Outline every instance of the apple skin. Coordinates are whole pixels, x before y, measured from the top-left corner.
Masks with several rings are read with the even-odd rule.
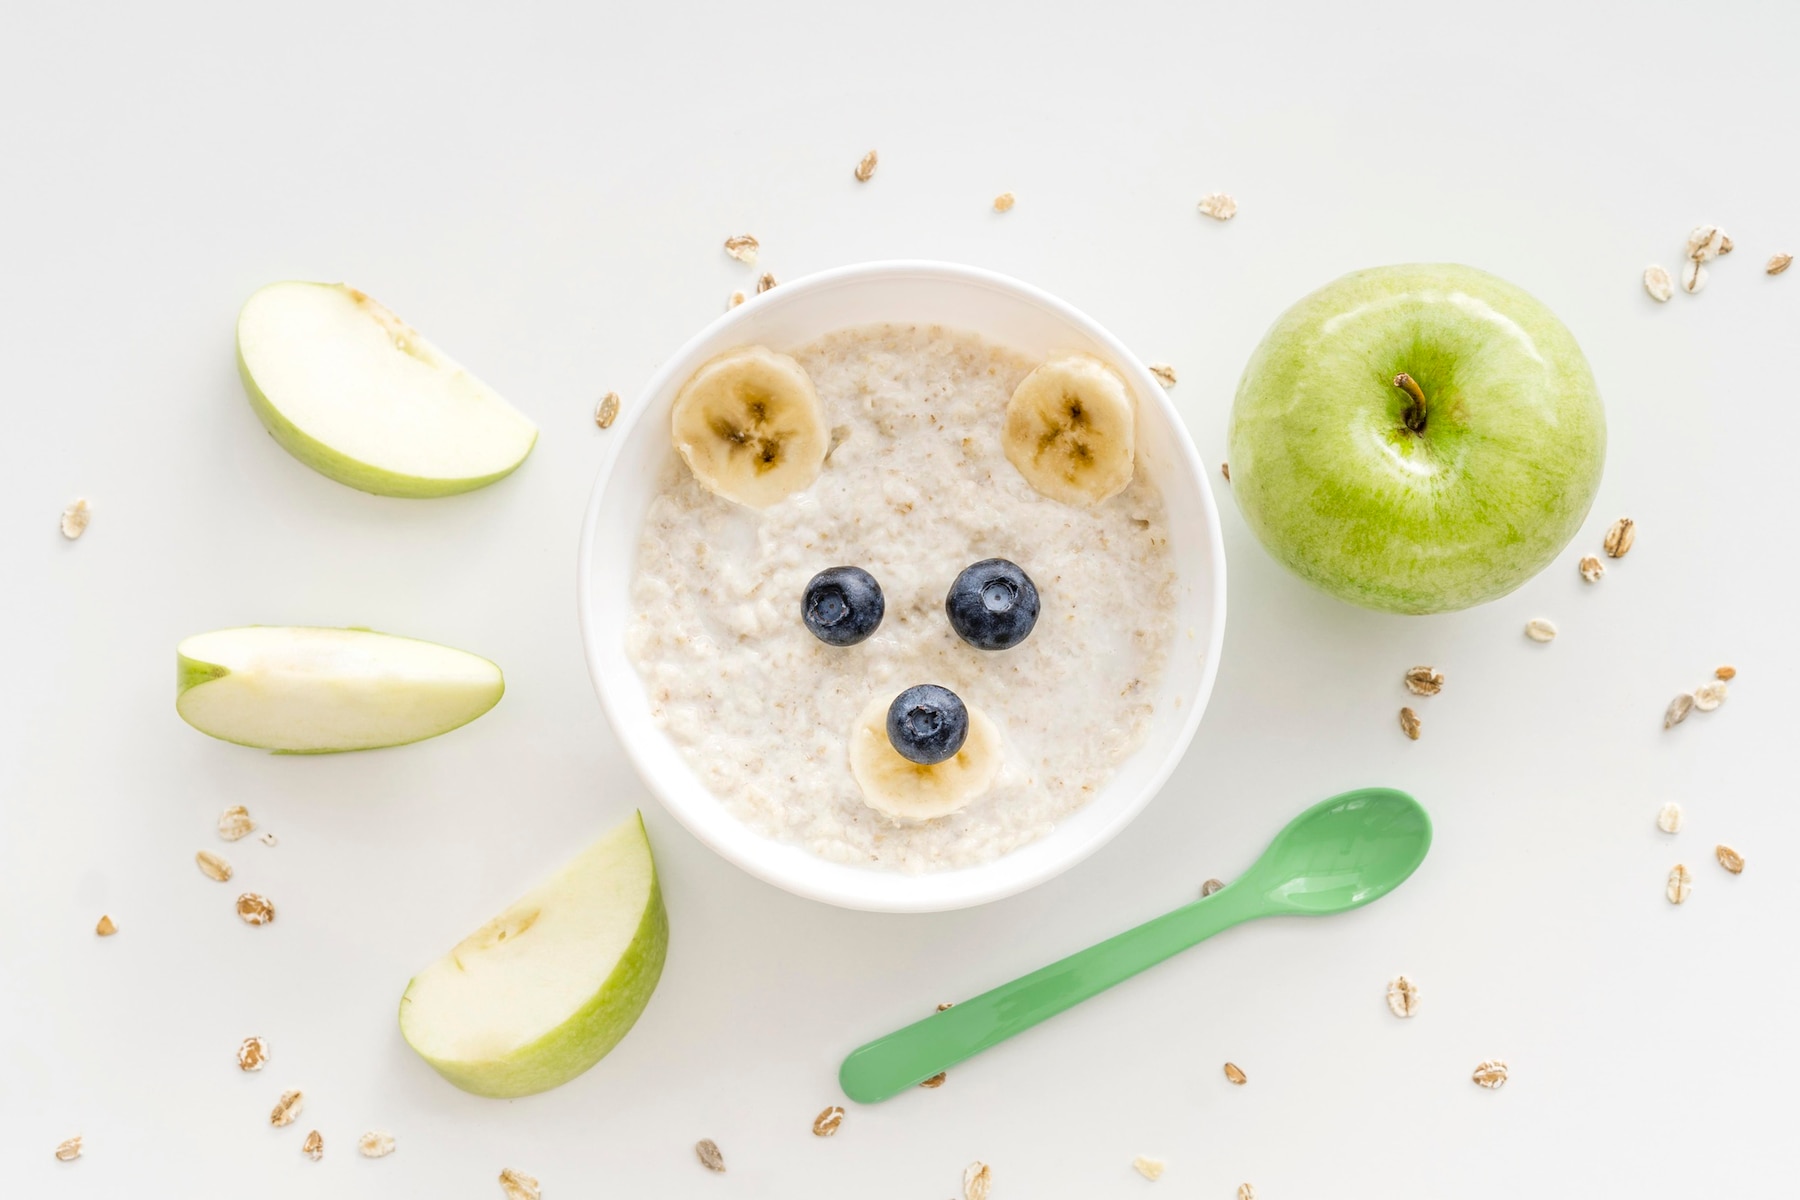
[[[409,1030],[410,1007],[417,977],[410,983],[400,1002],[399,1021],[402,1034],[414,1051],[451,1084],[472,1094],[495,1098],[515,1098],[553,1089],[581,1075],[608,1054],[640,1018],[660,979],[667,953],[669,922],[641,813],[635,813],[626,825],[607,834],[603,842],[633,835],[650,861],[649,889],[640,920],[631,941],[600,989],[565,1021],[533,1041],[499,1057],[477,1061],[447,1059],[424,1052]]]
[[[359,460],[332,447],[304,432],[275,407],[254,377],[244,353],[241,315],[235,352],[239,374],[254,412],[270,435],[296,459],[322,475],[357,490],[376,495],[412,499],[435,498],[478,490],[506,477],[519,468],[535,446],[536,434],[524,455],[505,469],[474,477],[428,477],[392,471]],[[340,283],[285,282],[268,286],[307,286],[349,293],[350,289]]]
[[[1271,555],[1317,587],[1360,606],[1405,614],[1452,612],[1506,595],[1536,574],[1566,546],[1588,513],[1601,477],[1606,442],[1603,406],[1587,362],[1570,331],[1543,304],[1517,286],[1469,266],[1425,263],[1356,271],[1304,297],[1277,320],[1254,352],[1237,387],[1229,435],[1231,489],[1248,524]],[[1393,381],[1400,373],[1411,375],[1425,395],[1423,430],[1415,432],[1405,420],[1413,402]]]

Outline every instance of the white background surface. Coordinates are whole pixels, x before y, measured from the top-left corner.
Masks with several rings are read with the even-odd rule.
[[[1800,273],[1766,279],[1767,255],[1799,248],[1792,5],[1230,6],[908,4],[686,14],[669,5],[572,5],[475,22],[430,6],[12,6],[0,44],[0,378],[6,401],[0,520],[9,667],[0,781],[0,1191],[43,1196],[495,1196],[502,1165],[540,1175],[547,1196],[950,1197],[972,1158],[993,1164],[996,1196],[1225,1196],[1247,1179],[1261,1198],[1759,1193],[1784,1180],[1793,1115],[1796,853],[1791,520]],[[1182,376],[1174,395],[1206,460],[1220,460],[1236,373],[1268,322],[1300,294],[1355,266],[1456,258],[1508,275],[1563,314],[1586,348],[1607,401],[1612,447],[1598,504],[1575,547],[1514,597],[1459,615],[1411,620],[1354,611],[1284,576],[1249,538],[1222,483],[1232,606],[1220,685],[1192,753],[1158,802],[1096,858],[1036,892],[972,912],[906,919],[836,911],[776,892],[716,860],[648,801],[602,722],[580,658],[573,599],[577,525],[604,437],[589,420],[598,394],[632,389],[752,275],[718,248],[748,230],[779,278],[873,257],[940,257],[1005,270],[1058,293]],[[405,1049],[392,1015],[408,975],[638,803],[647,805],[675,932],[661,989],[637,1028],[601,1066],[559,1091],[508,1104],[457,1093]],[[953,1072],[944,1088],[853,1111],[829,1142],[808,1132],[853,1045],[1188,899],[1207,875],[1234,876],[1293,811],[1335,790],[1376,781],[1414,790],[1437,820],[1432,857],[1396,896],[1345,918],[1245,926]],[[366,497],[307,471],[261,433],[233,374],[232,317],[254,287],[282,276],[350,280],[395,308],[540,422],[541,444],[517,476],[473,495],[425,503]],[[373,625],[488,654],[508,671],[505,702],[470,728],[404,751],[286,760],[206,740],[173,713],[170,659],[182,635],[245,622]],[[226,847],[240,882],[277,902],[277,923],[251,930],[192,864],[222,806],[243,801],[281,844]],[[1703,295],[1655,307],[1637,283],[1700,220],[1723,222],[1738,243]],[[1664,735],[1662,706],[1727,660],[1743,671],[1725,708]],[[1415,745],[1396,730],[1400,671],[1421,662],[1448,674]],[[1640,521],[1637,549],[1590,588],[1573,566],[1620,513]],[[1389,1017],[1381,993],[1398,970],[1424,989],[1416,1020]],[[95,505],[89,535],[65,545],[55,517],[78,494]],[[284,1087],[309,1096],[298,1125],[271,1131],[265,1114]],[[1206,190],[1233,191],[1242,215],[1218,226],[1193,211]],[[274,1052],[263,1074],[239,1074],[232,1050],[253,1032]],[[365,1128],[392,1130],[399,1152],[372,1163],[351,1148]],[[1693,900],[1670,907],[1662,880],[1678,859],[1696,871]],[[1468,1072],[1494,1055],[1513,1066],[1503,1091],[1476,1089]],[[695,1138],[716,1138],[731,1170],[713,1178],[692,1159]],[[1670,839],[1652,821],[1665,799],[1687,805],[1688,829]],[[1539,614],[1563,628],[1548,648],[1519,635]],[[1156,1186],[1129,1171],[1137,1153],[1170,1161]],[[1737,879],[1711,861],[1718,840],[1750,860]],[[872,145],[882,165],[866,187],[849,172]],[[88,1152],[66,1166],[50,1150],[77,1132]],[[328,1147],[317,1165],[297,1152],[315,1126]]]

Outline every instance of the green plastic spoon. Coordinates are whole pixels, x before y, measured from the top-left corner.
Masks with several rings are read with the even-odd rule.
[[[1279,914],[1324,915],[1351,910],[1376,900],[1404,882],[1424,859],[1432,838],[1431,822],[1424,809],[1407,794],[1388,788],[1366,788],[1342,794],[1312,806],[1289,823],[1244,875],[1222,890],[858,1048],[842,1064],[839,1083],[850,1100],[871,1104],[891,1097],[1221,931],[1254,918]]]

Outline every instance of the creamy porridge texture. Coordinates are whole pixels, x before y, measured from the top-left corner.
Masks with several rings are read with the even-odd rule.
[[[840,331],[791,353],[810,376],[829,419],[833,447],[817,482],[761,511],[734,504],[705,489],[673,455],[640,537],[627,648],[646,686],[655,717],[721,804],[753,828],[834,861],[918,872],[967,866],[995,858],[1041,836],[1092,797],[1147,732],[1155,688],[1172,643],[1176,585],[1161,495],[1141,467],[1126,490],[1093,508],[1075,508],[1039,494],[1008,461],[1000,443],[1007,399],[1037,363],[970,334],[933,327],[883,326]],[[922,683],[942,684],[988,715],[1001,732],[1006,758],[991,789],[958,813],[923,823],[898,823],[867,807],[849,767],[847,745],[853,725],[871,701]],[[1039,588],[1043,610],[1030,637],[1011,649],[989,653],[964,644],[946,622],[945,594],[962,568],[994,556],[1018,562]],[[870,639],[847,648],[824,645],[801,621],[801,596],[815,573],[839,564],[862,567],[880,581],[886,616]]]

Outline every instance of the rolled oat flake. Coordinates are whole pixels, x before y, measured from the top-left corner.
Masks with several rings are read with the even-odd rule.
[[[1402,974],[1389,983],[1387,994],[1387,1002],[1391,1012],[1398,1018],[1411,1018],[1419,1009],[1419,990],[1413,982]]]
[[[1695,699],[1693,695],[1688,693],[1682,693],[1672,700],[1665,711],[1664,728],[1669,729],[1685,720],[1695,706]]]
[[[1692,876],[1688,868],[1682,864],[1677,864],[1669,873],[1665,890],[1667,898],[1671,904],[1679,905],[1685,902],[1692,893]]]
[[[386,1132],[373,1130],[364,1133],[359,1140],[358,1149],[365,1158],[382,1158],[394,1152],[396,1144],[394,1137]]]
[[[1635,521],[1628,517],[1622,517],[1613,523],[1604,538],[1603,547],[1606,554],[1615,559],[1624,557],[1628,553],[1635,541]]]
[[[1132,1167],[1147,1180],[1154,1181],[1159,1180],[1166,1168],[1166,1162],[1160,1159],[1140,1155],[1133,1159]]]
[[[506,1168],[501,1171],[498,1178],[500,1185],[508,1200],[540,1200],[541,1192],[539,1181],[534,1177],[512,1168]]]

